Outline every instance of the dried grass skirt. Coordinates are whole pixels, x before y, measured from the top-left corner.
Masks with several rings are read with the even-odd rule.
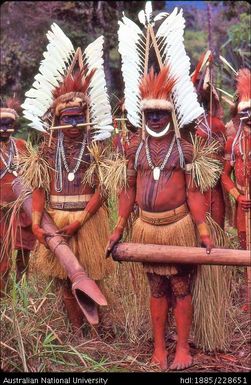
[[[109,233],[109,228],[107,212],[102,206],[80,229],[69,241],[69,246],[90,278],[94,280],[101,280],[113,271],[114,263],[111,258],[107,259],[105,257],[105,248],[108,241]],[[40,272],[49,277],[56,277],[62,279],[66,279],[67,275],[65,270],[60,264],[55,256],[46,248],[41,243],[35,253],[34,268],[37,272]],[[59,229],[79,219],[83,211],[67,211],[51,209],[47,209],[48,212]]]

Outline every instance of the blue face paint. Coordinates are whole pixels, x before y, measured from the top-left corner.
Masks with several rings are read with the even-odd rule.
[[[10,118],[4,118],[0,119],[0,131],[3,132],[7,132],[7,130],[13,130],[14,122],[14,120]]]
[[[60,117],[60,124],[63,125],[70,125],[75,126],[79,124],[85,123],[85,119],[84,115],[62,115],[64,116]]]

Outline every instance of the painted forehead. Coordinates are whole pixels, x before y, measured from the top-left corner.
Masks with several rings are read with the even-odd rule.
[[[79,107],[70,107],[72,108],[68,107],[70,108],[66,108],[60,112],[60,117],[66,116],[77,115],[83,115],[84,111],[83,112],[83,108]]]

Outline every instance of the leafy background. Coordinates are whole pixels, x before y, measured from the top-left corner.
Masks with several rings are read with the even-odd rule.
[[[117,35],[118,22],[124,10],[126,15],[137,22],[137,14],[145,5],[145,1],[7,1],[1,5],[0,29],[1,33],[1,60],[0,77],[1,95],[11,96],[15,93],[20,99],[24,101],[24,94],[31,86],[38,69],[45,48],[48,43],[46,33],[54,21],[58,24],[72,41],[74,46],[84,47],[103,33],[105,37],[105,48],[104,53],[106,77],[112,105],[123,95],[123,86],[120,68],[120,58],[117,49],[118,44]],[[234,90],[234,76],[219,63],[218,57],[221,53],[237,69],[243,66],[250,66],[250,23],[250,4],[245,1],[230,2],[226,1],[153,1],[153,10],[157,13],[161,10],[172,11],[174,6],[183,6],[186,21],[185,40],[186,49],[191,60],[191,70],[192,72],[200,56],[209,45],[215,54],[214,71],[214,76],[216,84],[233,94]],[[27,121],[22,117],[21,124],[22,130],[17,134],[26,137],[28,132]],[[208,7],[210,7],[211,17],[210,27],[208,21]],[[211,39],[208,38],[209,27],[211,31]]]

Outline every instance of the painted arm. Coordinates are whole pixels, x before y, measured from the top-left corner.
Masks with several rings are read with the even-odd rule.
[[[206,223],[206,203],[204,195],[199,190],[195,185],[190,174],[186,173],[187,195],[187,202],[194,222],[197,227],[200,236],[201,244],[207,248],[205,249],[208,255],[213,247],[213,243],[210,237],[209,231],[208,227]]]
[[[45,245],[46,246],[45,238],[48,234],[41,228],[41,222],[43,214],[45,207],[45,191],[41,188],[39,188],[32,191],[32,230],[34,234],[39,241],[41,243]]]
[[[57,231],[57,234],[64,234],[68,236],[72,236],[75,233],[93,216],[98,210],[102,205],[104,200],[101,195],[100,190],[98,187],[95,192],[85,208],[79,220],[76,220],[70,224]]]
[[[223,172],[221,178],[222,183],[225,189],[241,206],[244,211],[248,211],[251,207],[251,200],[247,199],[245,195],[239,192],[231,178],[231,173],[233,168],[231,165],[230,161],[225,161]]]
[[[232,144],[232,139],[229,139],[226,144],[225,149],[225,159],[224,168],[222,173],[221,180],[222,184],[227,192],[239,203],[244,211],[250,210],[251,206],[251,200],[247,199],[245,195],[240,193],[236,187],[236,186],[231,178],[231,174],[233,170],[233,167],[230,160],[230,155]]]
[[[134,205],[136,196],[136,176],[137,174],[133,167],[134,162],[130,159],[127,168],[127,186],[123,188],[119,195],[119,215],[117,223],[109,239],[106,249],[106,256],[108,257],[116,243],[122,238],[125,227],[128,219],[130,215],[133,210]]]

